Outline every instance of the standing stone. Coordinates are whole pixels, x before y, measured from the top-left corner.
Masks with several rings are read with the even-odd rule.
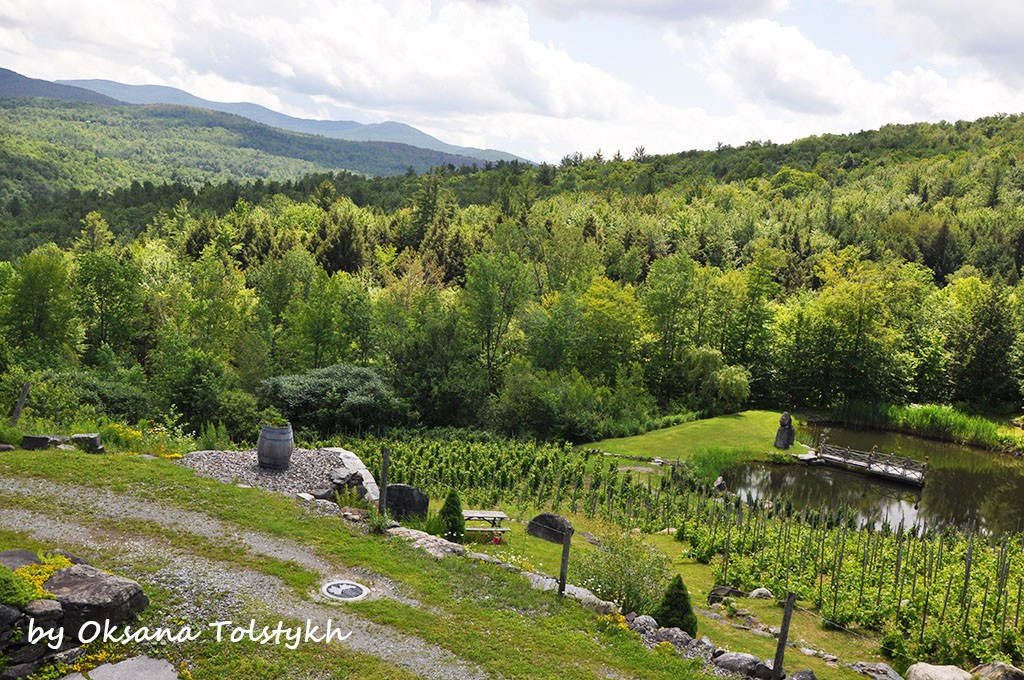
[[[571,523],[568,519],[552,513],[541,513],[532,519],[527,526],[527,533],[538,538],[561,545],[565,534],[573,532],[573,527]]]
[[[418,489],[410,485],[404,484],[388,484],[387,489],[387,499],[386,508],[393,518],[399,521],[407,517],[414,517],[425,518],[428,511],[429,497]]]
[[[795,429],[792,424],[792,418],[788,412],[784,412],[780,418],[780,425],[777,431],[774,444],[775,448],[782,449],[788,449],[794,443],[795,437]]]

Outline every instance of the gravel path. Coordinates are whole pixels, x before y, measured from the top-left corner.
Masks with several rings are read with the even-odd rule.
[[[19,495],[46,499],[47,513],[6,506],[0,516],[1,528],[28,532],[39,541],[111,555],[119,570],[168,589],[180,598],[181,610],[173,613],[199,621],[223,620],[242,613],[248,604],[243,593],[257,593],[254,604],[268,609],[272,614],[326,625],[327,619],[352,634],[343,644],[354,650],[384,659],[426,678],[471,679],[490,677],[486,672],[449,651],[389,627],[382,626],[353,615],[341,605],[305,601],[295,596],[292,589],[279,579],[266,574],[210,560],[181,551],[155,539],[102,529],[102,520],[134,519],[158,522],[187,533],[224,542],[236,542],[251,553],[292,561],[327,577],[355,578],[394,599],[415,603],[397,593],[397,585],[381,577],[327,562],[299,544],[263,534],[239,529],[204,514],[104,490],[42,480],[0,477],[0,497]],[[161,565],[154,574],[144,566]]]

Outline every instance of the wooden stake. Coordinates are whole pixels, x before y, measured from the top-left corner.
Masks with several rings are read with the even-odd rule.
[[[571,538],[574,531],[572,529],[563,534],[563,538],[562,555],[560,569],[558,593],[560,596],[564,596],[565,588],[566,584],[571,542]]]
[[[781,680],[783,676],[783,666],[785,650],[787,644],[789,628],[795,602],[795,592],[789,591],[786,596],[783,619],[781,624],[776,653],[774,659],[771,677],[771,680]]]
[[[385,447],[382,450],[382,458],[378,512],[382,514],[386,512],[387,508],[387,492],[390,457],[389,448]]]

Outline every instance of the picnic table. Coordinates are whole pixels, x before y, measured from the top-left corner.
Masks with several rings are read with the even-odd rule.
[[[500,533],[511,532],[510,528],[502,526],[502,521],[509,519],[508,515],[504,512],[492,510],[463,510],[463,516],[466,521],[474,521],[487,522],[489,526],[482,526],[466,527],[466,532],[491,532]]]

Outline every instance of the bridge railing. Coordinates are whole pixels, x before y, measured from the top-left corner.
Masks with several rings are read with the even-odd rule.
[[[820,454],[836,457],[846,461],[855,463],[870,469],[879,468],[883,466],[892,466],[910,472],[917,472],[923,475],[926,471],[926,463],[910,458],[878,452],[865,452],[854,449],[826,444],[820,447]]]

